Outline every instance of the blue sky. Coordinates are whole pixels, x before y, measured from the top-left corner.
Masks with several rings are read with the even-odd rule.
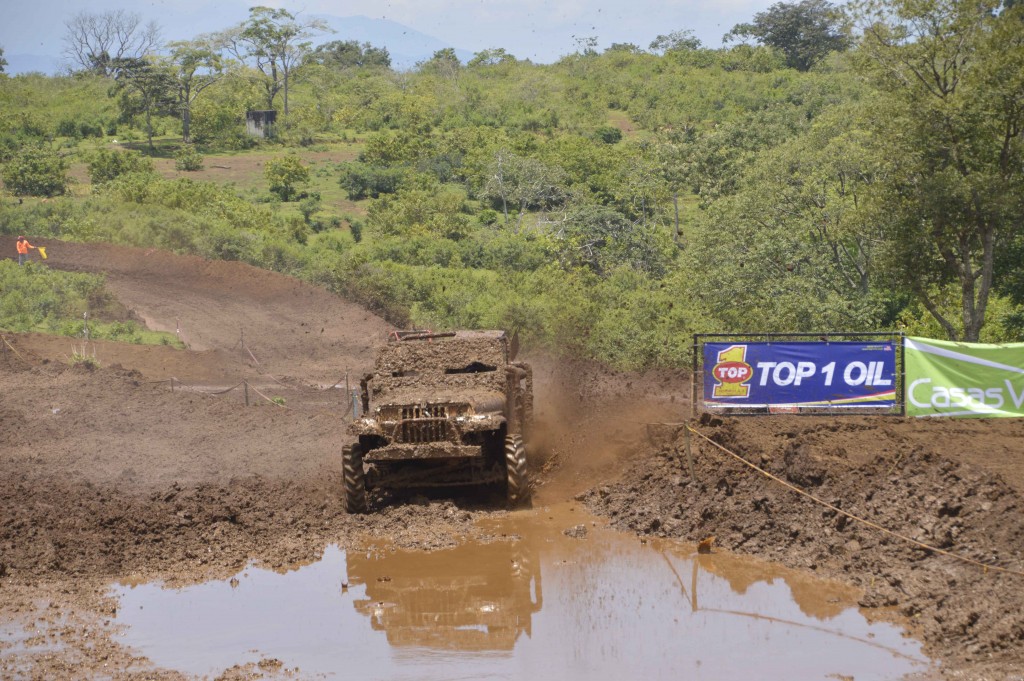
[[[722,37],[734,24],[750,21],[755,14],[774,3],[768,0],[556,0],[304,0],[300,2],[269,0],[142,0],[137,2],[98,0],[2,0],[5,6],[0,27],[0,44],[9,55],[19,53],[57,56],[61,52],[65,21],[78,12],[125,8],[158,23],[167,39],[185,39],[200,33],[225,28],[244,19],[250,6],[258,3],[308,15],[363,16],[388,19],[437,38],[452,46],[473,52],[501,46],[516,56],[546,63],[576,50],[576,39],[596,36],[600,49],[614,42],[633,43],[645,48],[657,35],[688,28],[709,47],[720,47]]]

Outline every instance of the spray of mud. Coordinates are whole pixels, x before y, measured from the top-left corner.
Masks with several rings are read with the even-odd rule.
[[[597,483],[616,477],[629,461],[647,450],[647,424],[683,420],[689,413],[689,377],[680,371],[654,371],[641,374],[618,372],[593,363],[536,354],[528,358],[534,369],[536,401],[535,426],[530,438],[530,464],[538,485],[534,495],[537,503],[553,503],[575,496]]]

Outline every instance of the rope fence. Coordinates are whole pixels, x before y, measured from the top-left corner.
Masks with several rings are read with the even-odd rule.
[[[261,364],[244,340],[244,331],[239,339],[231,349],[241,348],[252,360],[258,368],[257,372],[260,377],[271,381],[289,390],[302,391],[325,392],[333,390],[344,384],[346,396],[342,404],[346,419],[358,417],[358,393],[349,389],[350,375],[349,370],[331,385],[326,387],[290,384],[264,371]],[[295,410],[285,404],[283,398],[268,396],[247,379],[242,379],[230,387],[212,390],[188,383],[174,376],[168,378],[141,382],[142,384],[153,385],[168,384],[171,392],[178,390],[186,390],[190,392],[212,396],[221,396],[241,389],[244,395],[245,406],[251,406],[250,391],[263,400],[280,408]],[[9,351],[28,366],[34,366],[34,363],[25,358],[5,336],[0,335],[0,350],[5,357]],[[180,336],[180,321],[176,320],[176,333]]]
[[[1024,571],[1011,569],[989,564],[924,543],[884,527],[878,524],[844,510],[774,475],[720,444],[686,423],[685,430],[710,444],[715,448],[769,479],[804,497],[849,519],[881,532],[887,535],[929,551],[966,563],[982,568],[985,572],[992,571],[1024,577]]]
[[[165,379],[141,382],[150,385],[168,384],[171,391],[186,391],[211,396],[221,396],[237,390],[241,389],[244,395],[245,406],[251,406],[250,391],[263,400],[283,409],[294,409],[287,406],[280,397],[276,398],[268,396],[246,378],[227,388],[212,390],[188,383],[176,377]],[[302,387],[293,386],[277,381],[281,385],[290,390],[300,391],[305,390],[319,393],[323,393],[334,389],[348,379],[346,375],[330,386],[324,387],[314,387],[310,386]],[[355,400],[357,396],[348,393],[343,405],[347,411],[350,401]],[[273,379],[273,376],[263,375],[267,378]],[[345,418],[348,418],[354,414],[346,414]]]
[[[25,359],[14,347],[8,340],[5,336],[0,336],[0,340],[2,340],[2,344],[0,346],[3,350],[5,355],[8,349],[12,352],[23,362],[31,366],[31,362]]]

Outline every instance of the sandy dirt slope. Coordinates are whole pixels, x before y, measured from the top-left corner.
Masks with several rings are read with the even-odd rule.
[[[389,326],[373,314],[322,289],[238,262],[209,261],[193,256],[171,256],[161,251],[112,247],[105,245],[65,245],[55,250],[51,266],[69,270],[106,273],[111,291],[152,328],[171,332],[179,327],[182,340],[194,351],[239,349],[242,339],[261,369],[277,376],[293,376],[331,385],[349,364],[366,366],[372,359],[373,343],[384,335]]]
[[[33,334],[5,335],[15,350],[0,353],[0,626],[19,624],[39,629],[38,647],[16,653],[0,642],[0,678],[78,678],[113,674],[115,678],[176,678],[105,639],[106,586],[112,579],[155,578],[181,583],[228,575],[252,560],[278,567],[314,559],[328,542],[347,545],[358,536],[387,536],[401,546],[433,549],[479,533],[474,520],[505,512],[493,496],[383,503],[374,499],[374,514],[352,517],[342,512],[339,450],[345,439],[345,395],[330,387],[349,370],[355,377],[372,364],[372,349],[390,329],[382,319],[325,291],[237,263],[213,262],[155,251],[39,240],[51,252],[50,266],[106,274],[119,301],[153,328],[181,331],[191,350],[95,343],[99,369],[67,366],[72,341]],[[982,572],[870,534],[698,448],[696,479],[691,481],[677,440],[648,442],[646,422],[681,421],[689,412],[689,381],[683,372],[619,373],[585,363],[534,356],[539,427],[529,458],[539,484],[535,503],[544,504],[578,496],[626,530],[698,541],[713,533],[721,549],[745,552],[842,579],[863,589],[863,606],[913,626],[952,678],[1010,678],[1024,666],[1024,578]],[[1024,569],[1022,421],[928,422],[878,418],[806,419],[790,417],[707,422],[706,432],[786,479],[928,542],[1007,568]],[[241,388],[215,396],[245,379],[255,388],[246,407]],[[224,678],[259,678],[260,670],[227,670]],[[0,237],[0,252],[13,251],[13,241]],[[275,407],[254,392],[285,400]]]

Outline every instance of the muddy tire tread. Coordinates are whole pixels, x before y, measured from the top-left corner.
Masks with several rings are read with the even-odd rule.
[[[351,514],[366,512],[366,492],[361,447],[357,444],[344,446],[342,453],[343,480],[345,496],[345,504],[347,512]]]
[[[530,498],[529,477],[527,467],[525,446],[521,435],[507,435],[505,441],[505,453],[507,473],[507,499],[510,505],[514,507],[524,504]]]

